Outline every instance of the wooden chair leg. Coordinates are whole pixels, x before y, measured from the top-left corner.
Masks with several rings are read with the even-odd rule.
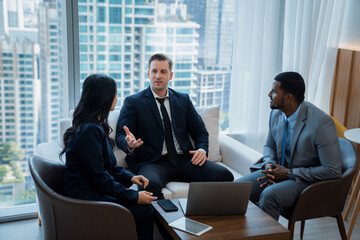
[[[303,235],[305,226],[305,220],[304,220],[302,221],[301,222],[301,226],[300,235],[300,239],[303,239]]]
[[[360,210],[360,192],[357,197],[357,199],[355,203],[355,207],[353,211],[350,223],[347,234],[350,240],[352,233],[352,232],[354,228],[356,220]]]
[[[349,215],[353,204],[356,200],[356,198],[358,195],[360,187],[360,174],[358,174],[358,176],[356,178],[355,183],[352,189],[351,195],[349,201],[345,210],[344,219],[347,220],[348,220]]]
[[[337,221],[339,230],[341,237],[342,240],[347,240],[347,239],[344,223],[343,219],[341,214],[340,214],[336,216]]]
[[[290,220],[288,222],[288,229],[291,233],[290,234],[290,240],[293,240],[294,234],[295,222],[294,222]]]
[[[38,225],[41,226],[42,226],[42,224],[40,216],[38,216]]]

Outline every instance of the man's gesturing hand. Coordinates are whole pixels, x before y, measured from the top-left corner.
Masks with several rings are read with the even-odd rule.
[[[143,176],[141,175],[135,175],[137,176],[133,176],[131,179],[131,183],[132,182],[138,185],[143,187],[144,189],[148,186],[149,182],[149,180]]]
[[[145,191],[140,191],[138,194],[138,204],[150,204],[152,201],[157,200],[157,197],[152,197],[153,193],[152,193]]]
[[[127,126],[124,126],[123,128],[126,134],[126,135],[125,139],[130,150],[132,150],[136,148],[137,147],[141,146],[143,143],[143,142],[140,138],[137,140],[136,141],[135,137],[130,131]]]
[[[195,165],[197,165],[201,166],[206,162],[207,158],[205,152],[201,150],[192,150],[188,152],[194,156],[192,157],[191,162]]]

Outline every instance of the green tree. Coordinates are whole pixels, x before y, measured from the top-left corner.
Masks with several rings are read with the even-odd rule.
[[[7,167],[1,166],[0,167],[0,183],[7,174],[8,172],[9,171],[5,168]]]
[[[9,165],[10,165],[14,174],[16,178],[17,179],[23,181],[25,181],[25,179],[23,175],[15,161],[11,161]]]
[[[35,189],[31,189],[33,190],[27,190],[23,192],[22,193],[15,196],[15,201],[17,205],[23,204],[27,204],[36,202],[36,193]]]
[[[19,147],[15,142],[8,142],[0,144],[0,164],[7,164],[11,162],[12,161],[16,161],[23,160],[24,156],[24,150]]]

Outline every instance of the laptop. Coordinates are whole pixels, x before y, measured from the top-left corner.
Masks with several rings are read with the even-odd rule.
[[[252,182],[191,182],[189,187],[188,198],[178,199],[185,216],[192,216],[196,215],[200,216],[205,215],[243,215],[246,213],[252,186]]]

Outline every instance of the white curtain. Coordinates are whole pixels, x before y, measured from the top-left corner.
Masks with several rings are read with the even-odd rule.
[[[279,73],[285,71],[297,71],[304,77],[306,85],[306,100],[310,101],[328,113],[332,79],[336,58],[337,49],[339,41],[345,4],[345,0],[241,0],[236,2],[236,10],[233,64],[230,98],[229,123],[229,134],[240,134],[245,144],[261,152],[268,132],[268,120],[270,111],[268,94],[275,76]]]

